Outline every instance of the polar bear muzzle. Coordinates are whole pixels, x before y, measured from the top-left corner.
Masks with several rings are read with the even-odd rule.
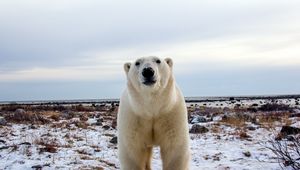
[[[142,70],[142,75],[144,79],[144,80],[143,84],[147,85],[151,85],[155,83],[156,83],[155,76],[154,77],[155,73],[155,72],[152,67],[147,67]]]

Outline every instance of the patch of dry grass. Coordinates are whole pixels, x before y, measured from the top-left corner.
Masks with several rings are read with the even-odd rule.
[[[239,118],[239,117],[234,116],[230,116],[228,117],[223,117],[223,118],[220,122],[226,125],[231,126],[238,128],[246,126],[245,125],[245,120]]]
[[[34,144],[42,146],[39,149],[39,153],[47,152],[52,153],[56,153],[57,151],[58,144],[57,143],[55,139],[52,139],[47,137],[43,138],[42,137],[40,138],[35,139]]]
[[[275,127],[275,122],[280,123],[280,126],[286,125],[287,126],[292,124],[292,120],[290,118],[290,114],[292,113],[287,112],[283,112],[277,113],[279,112],[274,112],[272,113],[262,113],[258,115],[257,120],[258,118],[258,123],[264,128],[270,129]]]
[[[41,114],[37,112],[27,111],[21,110],[17,110],[16,112],[9,114],[5,115],[5,119],[10,122],[21,123],[31,123],[44,124],[49,122],[49,121],[46,117]]]

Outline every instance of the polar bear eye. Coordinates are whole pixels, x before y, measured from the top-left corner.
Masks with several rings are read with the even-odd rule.
[[[156,63],[159,64],[162,62],[158,59],[157,61],[156,59]]]
[[[136,62],[135,65],[138,66],[140,65],[140,62]]]

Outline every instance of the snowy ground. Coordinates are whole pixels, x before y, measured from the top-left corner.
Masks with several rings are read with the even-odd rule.
[[[58,128],[54,128],[48,125],[35,126],[34,130],[30,125],[13,125],[10,127],[5,127],[1,128],[1,140],[5,141],[1,146],[16,146],[1,151],[0,163],[3,169],[32,169],[33,166],[40,165],[46,165],[43,169],[78,169],[85,168],[90,169],[100,167],[107,169],[118,169],[119,165],[117,157],[117,149],[115,144],[110,143],[111,138],[115,135],[116,130],[104,130],[99,127],[91,127],[87,129],[76,128],[72,129]],[[202,134],[195,134],[191,135],[191,144],[192,158],[191,165],[192,169],[224,169],[228,168],[233,169],[257,169],[261,168],[268,169],[280,169],[273,154],[262,145],[262,142],[267,141],[272,134],[268,131],[264,129],[257,130],[251,133],[252,139],[248,140],[239,139],[238,136],[234,135],[235,129],[223,126],[221,128],[223,132],[216,134],[212,133]],[[57,152],[53,153],[45,152],[40,153],[43,146],[39,145],[41,141],[48,142],[57,146]],[[160,169],[161,165],[158,148],[156,148],[153,163],[153,169]],[[251,156],[247,157],[242,153],[250,152]]]
[[[293,107],[297,106],[297,102],[299,105],[299,99],[276,99],[278,100],[270,99],[256,99],[252,100],[248,99],[250,100],[235,100],[221,101],[205,102],[189,103],[186,105],[195,105],[210,107],[226,107],[233,108],[238,105],[239,105],[242,107],[248,107],[254,105],[260,106],[261,105],[268,103],[285,104],[289,105]]]
[[[119,169],[119,164],[117,156],[117,144],[111,140],[116,136],[116,129],[112,126],[113,116],[107,116],[102,120],[101,124],[97,124],[98,120],[102,117],[102,112],[93,112],[86,120],[77,117],[69,119],[62,119],[43,124],[19,123],[14,123],[10,122],[4,126],[0,126],[0,169],[83,169]],[[242,127],[238,127],[224,122],[220,122],[220,114],[212,121],[201,123],[196,123],[209,129],[208,133],[194,134],[190,134],[191,154],[191,164],[190,166],[192,170],[210,169],[234,169],[238,170],[243,169],[281,169],[274,154],[265,147],[267,141],[274,138],[284,123],[279,121],[274,122],[274,126],[270,127],[260,126],[248,122]],[[161,169],[161,162],[159,154],[159,148],[155,148],[153,158],[152,165],[154,170]],[[210,102],[210,107],[224,106],[230,107],[237,103],[215,102]],[[290,118],[290,124],[299,127],[299,118]],[[251,130],[246,130],[247,137],[243,137],[239,134],[248,126],[255,127]],[[263,104],[266,101],[248,101],[247,104],[259,103]],[[204,103],[198,103],[199,106],[204,106]],[[294,106],[295,102],[288,101]]]

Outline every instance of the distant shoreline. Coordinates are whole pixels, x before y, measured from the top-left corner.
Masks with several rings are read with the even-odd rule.
[[[75,104],[89,104],[110,103],[119,103],[119,99],[77,99],[73,100],[42,100],[22,101],[0,101],[0,106],[3,105],[54,105]],[[263,95],[243,96],[213,96],[193,97],[185,97],[186,103],[205,102],[223,101],[238,100],[247,100],[268,99],[273,100],[280,99],[287,99],[300,98],[300,94],[296,94],[292,95]]]

